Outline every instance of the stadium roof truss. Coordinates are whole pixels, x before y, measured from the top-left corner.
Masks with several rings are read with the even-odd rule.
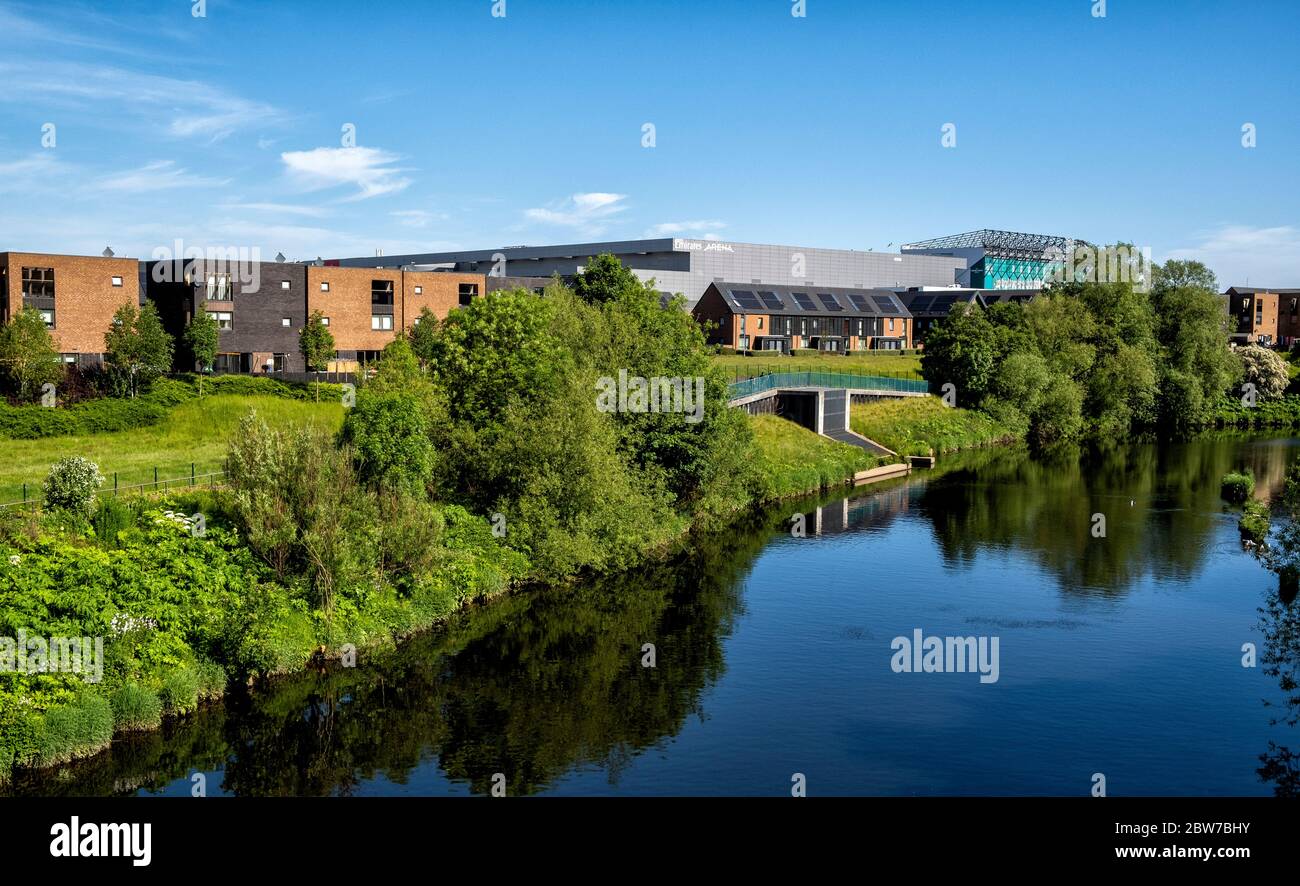
[[[1042,260],[1050,254],[1049,250],[1059,250],[1059,254],[1068,255],[1081,241],[1066,237],[985,229],[902,245],[902,249],[932,250],[977,248],[985,250],[987,255],[997,258]]]

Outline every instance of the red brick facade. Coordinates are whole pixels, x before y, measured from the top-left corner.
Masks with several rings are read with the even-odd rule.
[[[53,270],[53,303],[42,299],[32,299],[29,304],[42,310],[52,307],[54,324],[49,331],[62,354],[102,355],[105,349],[104,336],[117,309],[126,304],[139,305],[139,263],[136,259],[54,255],[10,252],[0,254],[0,320],[6,323],[24,307],[23,282],[25,269]]]

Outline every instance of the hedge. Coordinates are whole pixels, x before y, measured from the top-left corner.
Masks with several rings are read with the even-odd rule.
[[[198,397],[197,376],[190,375],[177,378],[163,378],[155,381],[148,392],[135,399],[103,398],[84,401],[69,407],[12,406],[0,402],[0,439],[34,439],[72,435],[87,435],[122,431],[157,425],[165,419],[170,408]],[[203,381],[204,394],[251,395],[267,395],[299,400],[339,398],[343,390],[340,384],[320,384],[318,392],[316,384],[283,382],[272,378],[231,375],[214,377]]]

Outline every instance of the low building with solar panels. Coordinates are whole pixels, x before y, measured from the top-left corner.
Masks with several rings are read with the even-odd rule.
[[[992,291],[988,290],[947,288],[949,289],[913,289],[898,292],[898,296],[913,318],[912,331],[914,347],[922,347],[930,329],[949,314],[958,305],[971,305],[982,308],[1001,302],[1022,302],[1030,299],[1040,292],[1036,289],[1008,290]]]
[[[835,353],[868,350],[897,350],[912,347],[912,316],[895,292],[882,289],[857,289],[817,286],[783,286],[715,282],[709,285],[691,312],[697,321],[707,327],[709,343],[739,350],[784,353],[803,348]]]

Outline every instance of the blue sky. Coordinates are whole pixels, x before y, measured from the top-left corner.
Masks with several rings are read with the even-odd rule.
[[[1201,257],[1229,284],[1300,285],[1300,3],[1108,0],[1104,19],[1092,16],[1095,0],[1020,2],[806,2],[806,17],[791,16],[794,0],[597,2],[592,0],[506,0],[504,18],[492,17],[493,0],[393,3],[208,1],[200,19],[191,0],[144,3],[12,3],[0,0],[0,248],[145,256],[181,237],[187,246],[255,247],[295,259],[661,236],[865,249],[987,227],[1150,245],[1156,258]],[[956,147],[942,147],[941,128],[956,125]],[[1242,147],[1242,126],[1255,126],[1256,148]],[[54,123],[55,146],[41,145],[46,123]],[[655,146],[642,147],[646,123],[655,126]],[[355,125],[355,147],[342,144],[346,124]]]

